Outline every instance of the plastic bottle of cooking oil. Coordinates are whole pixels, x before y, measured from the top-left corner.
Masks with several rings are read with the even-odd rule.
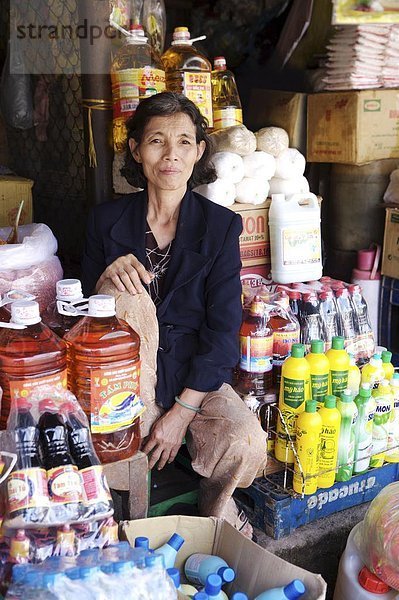
[[[137,451],[140,441],[140,429],[138,416],[142,411],[142,403],[139,399],[140,358],[139,354],[140,340],[136,332],[126,323],[115,316],[115,300],[112,296],[96,295],[89,298],[88,315],[76,324],[64,337],[67,344],[68,360],[68,379],[69,385],[89,419],[94,446],[101,463],[112,462],[130,457]]]
[[[141,25],[133,24],[124,44],[117,52],[112,62],[111,71],[113,106],[113,129],[114,151],[119,152],[125,151],[126,137],[125,121],[133,115],[140,101],[150,96],[165,90],[165,76],[160,57],[148,42]]]
[[[195,47],[190,39],[190,33],[187,27],[178,27],[174,29],[173,40],[170,48],[166,50],[162,56],[162,61],[165,72],[166,80],[166,90],[183,94],[195,103],[201,112],[203,116],[207,118],[209,127],[213,127],[212,99],[212,89],[211,78],[212,66],[208,59],[198,50]]]
[[[297,458],[295,462],[293,481],[293,489],[298,493],[307,495],[314,494],[317,489],[320,449],[322,426],[322,419],[317,410],[317,402],[313,400],[308,400],[305,404],[305,411],[298,415],[296,423],[296,444]]]
[[[11,321],[7,323],[0,323],[0,386],[3,390],[1,412],[0,429],[5,428],[12,400],[21,397],[27,397],[31,389],[40,384],[48,384],[66,388],[67,380],[66,365],[66,344],[46,326],[41,321],[38,302],[31,300],[19,300],[11,303]]]
[[[78,322],[81,317],[79,316],[66,316],[58,312],[57,302],[82,303],[84,301],[81,283],[78,279],[66,279],[57,281],[56,286],[56,300],[49,304],[42,316],[43,322],[55,333],[61,338]]]
[[[226,59],[221,56],[214,58],[214,69],[212,72],[212,92],[213,114],[213,126],[215,130],[242,124],[243,120],[242,115],[241,103],[237,87],[233,73],[226,68]]]
[[[284,422],[283,424],[279,414],[277,425],[277,435],[275,447],[275,455],[277,459],[283,462],[294,463],[294,456],[289,437],[295,444],[296,421],[297,415],[303,412],[305,408],[305,401],[310,399],[310,369],[309,364],[304,357],[304,348],[303,344],[293,344],[291,351],[291,355],[284,363],[282,367],[282,374],[280,387],[279,406]]]

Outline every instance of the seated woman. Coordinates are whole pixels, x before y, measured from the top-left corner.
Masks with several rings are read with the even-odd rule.
[[[235,487],[248,487],[266,462],[266,437],[255,415],[251,413],[231,387],[232,371],[238,361],[238,333],[242,319],[239,240],[242,226],[241,216],[191,191],[194,186],[212,181],[217,177],[210,162],[211,142],[206,132],[207,124],[195,104],[182,95],[165,92],[153,96],[140,103],[134,116],[127,122],[128,146],[123,173],[129,183],[144,190],[95,207],[89,219],[83,267],[83,280],[86,293],[94,293],[109,279],[121,293],[126,290],[134,297],[147,289],[155,305],[159,328],[159,344],[157,359],[156,401],[164,413],[154,423],[142,449],[149,455],[149,466],[161,469],[175,458],[184,438],[191,456],[193,469],[202,476],[199,504],[200,514],[225,518],[249,536],[252,530],[244,515],[240,515],[232,498]]]

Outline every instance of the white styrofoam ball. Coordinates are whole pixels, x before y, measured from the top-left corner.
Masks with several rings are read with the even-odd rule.
[[[254,178],[264,179],[268,181],[274,176],[276,168],[276,159],[272,155],[262,151],[257,151],[247,156],[243,157],[244,171],[244,176]]]
[[[279,154],[279,155],[276,159],[276,164],[275,177],[286,179],[292,179],[303,176],[306,165],[306,159],[296,148],[288,148]]]
[[[284,129],[277,127],[265,127],[255,133],[256,141],[256,149],[271,154],[276,157],[283,151],[289,147],[289,138],[288,134]]]
[[[244,176],[244,165],[242,157],[239,154],[231,152],[217,152],[211,157],[211,161],[215,167],[218,179],[226,179],[234,183],[238,183]]]
[[[217,179],[213,183],[200,185],[194,189],[194,191],[204,196],[210,200],[222,206],[231,206],[235,202],[236,191],[234,183],[225,179]]]
[[[270,180],[270,194],[285,194],[286,196],[290,196],[297,193],[307,193],[310,191],[309,184],[306,178],[303,176],[292,179],[285,179],[274,177]]]
[[[269,184],[267,180],[255,178],[244,177],[244,179],[236,185],[236,202],[255,205],[263,203],[267,199],[269,191]]]

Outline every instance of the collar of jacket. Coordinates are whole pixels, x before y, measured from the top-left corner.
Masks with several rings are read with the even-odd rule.
[[[158,318],[165,311],[170,300],[172,292],[190,281],[206,265],[210,258],[201,254],[201,241],[205,236],[208,230],[208,226],[203,207],[193,191],[187,190],[182,200],[178,220],[171,259],[166,276],[164,289],[165,293],[164,299],[158,307]],[[131,195],[131,199],[126,208],[111,229],[110,236],[117,244],[127,248],[126,253],[133,253],[141,263],[145,265],[145,236],[148,200],[147,192],[146,190]]]

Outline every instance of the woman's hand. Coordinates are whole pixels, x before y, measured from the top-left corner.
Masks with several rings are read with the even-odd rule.
[[[171,409],[155,422],[151,430],[150,436],[142,450],[145,454],[150,454],[149,461],[149,468],[152,469],[157,462],[159,471],[168,463],[172,463],[182,443],[189,425],[195,415],[196,414],[175,404]]]
[[[148,284],[152,281],[153,277],[138,260],[132,253],[118,258],[106,268],[100,277],[96,285],[96,291],[99,290],[106,279],[110,279],[121,293],[126,290],[131,294],[135,295],[144,291],[143,282]]]

